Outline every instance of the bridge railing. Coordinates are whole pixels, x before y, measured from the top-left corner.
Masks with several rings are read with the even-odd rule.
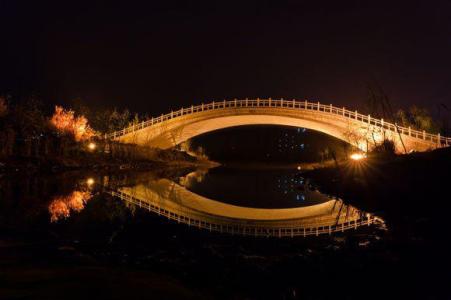
[[[359,121],[389,131],[431,142],[435,144],[439,147],[451,145],[451,138],[442,136],[439,134],[431,134],[424,131],[415,130],[409,127],[404,127],[388,122],[383,119],[374,118],[369,115],[364,115],[357,112],[348,110],[344,107],[340,108],[332,105],[325,105],[318,102],[300,101],[296,100],[272,99],[246,99],[242,100],[234,99],[235,100],[214,101],[210,103],[198,105],[180,109],[176,111],[171,111],[170,113],[135,124],[121,130],[105,135],[105,139],[115,139],[122,136],[175,118],[207,111],[228,109],[235,108],[281,108],[297,110],[314,111],[337,115],[352,120]]]
[[[108,191],[108,193],[130,203],[158,214],[172,220],[202,229],[224,233],[250,236],[275,237],[282,237],[307,236],[325,234],[331,234],[335,232],[343,232],[349,229],[356,229],[361,226],[381,223],[380,219],[372,215],[368,215],[361,219],[353,219],[339,224],[319,226],[300,226],[295,224],[291,226],[271,226],[253,225],[248,221],[242,223],[238,222],[213,222],[200,218],[192,217],[168,210],[152,203],[138,199],[128,194],[118,191]]]

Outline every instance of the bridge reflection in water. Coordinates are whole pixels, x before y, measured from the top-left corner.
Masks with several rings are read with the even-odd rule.
[[[363,212],[349,205],[344,204],[342,200],[338,200],[325,197],[324,201],[316,205],[292,208],[270,209],[243,207],[224,203],[203,197],[190,191],[168,179],[158,179],[139,184],[132,187],[123,187],[109,191],[111,195],[116,196],[129,203],[141,207],[175,221],[211,231],[250,236],[262,236],[287,237],[329,234],[357,228],[361,226],[383,225],[384,221],[376,216]]]

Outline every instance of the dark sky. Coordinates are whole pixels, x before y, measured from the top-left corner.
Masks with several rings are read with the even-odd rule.
[[[0,0],[0,92],[16,95],[36,94],[49,103],[65,103],[78,97],[89,103],[106,106],[118,106],[155,114],[210,100],[261,97],[307,99],[362,109],[366,98],[366,82],[376,80],[386,91],[396,106],[415,104],[432,108],[441,102],[451,107],[451,1],[353,1],[238,1],[148,1],[138,5],[132,1],[109,2]]]

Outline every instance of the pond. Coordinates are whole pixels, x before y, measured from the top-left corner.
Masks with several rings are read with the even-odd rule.
[[[26,285],[31,294],[47,298],[49,293],[64,294],[69,298],[89,294],[92,288],[99,288],[94,282],[103,282],[101,299],[119,298],[124,289],[139,298],[147,294],[147,289],[153,287],[162,292],[158,298],[198,297],[199,293],[214,298],[226,298],[239,295],[245,298],[284,297],[300,291],[290,283],[299,268],[304,269],[305,273],[295,275],[314,289],[317,278],[306,276],[320,265],[336,270],[343,269],[341,261],[334,258],[338,250],[353,256],[356,250],[380,244],[386,231],[385,223],[380,217],[348,204],[344,200],[321,193],[313,183],[295,168],[266,169],[240,169],[221,167],[208,170],[179,170],[152,172],[123,172],[114,174],[85,172],[71,172],[33,176],[6,176],[0,179],[0,263],[2,267],[0,289],[4,288],[13,298],[24,294],[21,286]],[[74,286],[74,295],[67,295],[67,285]],[[158,289],[169,282],[173,285],[162,291]],[[122,277],[121,286],[110,284]],[[318,259],[330,261],[318,264]],[[138,287],[134,284],[138,281],[144,282]],[[262,282],[269,284],[264,288],[260,287]],[[48,280],[42,282],[43,272]],[[273,272],[280,267],[283,273]]]
[[[95,209],[91,208],[85,214],[85,208],[91,206],[90,202],[95,199],[97,213],[105,210],[100,200],[110,195],[116,198],[113,202],[105,200],[103,204],[107,207],[111,203],[129,210],[141,210],[193,227],[193,230],[201,229],[223,233],[251,236],[284,237],[330,234],[356,228],[364,225],[371,226],[386,226],[381,218],[347,204],[341,199],[321,193],[304,175],[295,169],[285,168],[274,170],[237,169],[221,167],[209,170],[191,170],[165,178],[150,172],[112,174],[67,173],[57,177],[46,176],[11,180],[3,179],[1,219],[4,225],[10,222],[24,222],[33,226],[51,227],[62,227],[67,223],[87,222],[86,217]],[[20,210],[19,216],[14,214]]]

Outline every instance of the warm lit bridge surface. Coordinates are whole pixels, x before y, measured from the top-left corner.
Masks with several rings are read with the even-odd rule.
[[[254,236],[300,236],[328,234],[375,223],[381,224],[382,220],[369,214],[365,214],[353,207],[345,204],[340,200],[328,199],[316,205],[295,208],[269,209],[242,207],[215,201],[191,192],[183,187],[167,179],[150,180],[144,184],[139,184],[133,187],[123,187],[109,193],[130,203],[144,208],[178,222],[212,231]]]
[[[438,134],[432,134],[403,127],[353,111],[342,108],[305,101],[264,99],[246,100],[237,100],[216,102],[183,108],[107,135],[108,138],[123,142],[165,149],[172,147],[200,134],[224,128],[243,125],[279,125],[301,127],[319,131],[350,143],[366,151],[385,138],[394,141],[397,152],[424,151],[451,145],[451,138],[443,137]]]

